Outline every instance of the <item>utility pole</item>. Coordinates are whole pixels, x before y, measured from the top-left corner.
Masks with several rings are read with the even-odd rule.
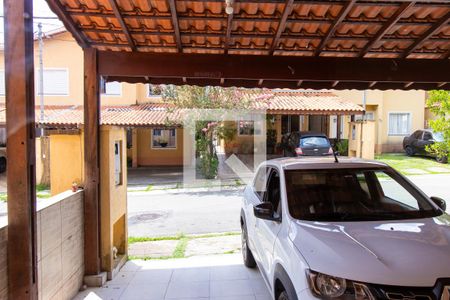
[[[42,24],[40,21],[38,24],[38,30],[39,52],[39,85],[40,107],[40,133],[41,137],[44,136],[44,130],[43,126],[44,116],[44,88],[43,79],[44,81],[43,74],[44,76],[43,67],[43,39]]]

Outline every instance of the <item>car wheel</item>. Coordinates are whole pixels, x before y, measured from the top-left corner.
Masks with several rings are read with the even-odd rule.
[[[438,163],[446,164],[448,161],[448,160],[447,156],[438,156],[437,155],[436,160]]]
[[[244,264],[246,266],[249,268],[253,268],[256,267],[256,263],[252,253],[248,246],[248,237],[245,225],[245,222],[242,226],[241,242],[242,244],[242,252]]]
[[[280,293],[277,299],[278,300],[289,300],[288,293],[287,295],[286,291],[284,291]]]
[[[412,147],[410,146],[406,146],[405,151],[408,156],[412,156],[414,155],[414,151]]]

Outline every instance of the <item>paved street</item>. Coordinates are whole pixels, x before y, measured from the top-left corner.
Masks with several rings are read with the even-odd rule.
[[[159,236],[176,235],[177,233],[194,234],[203,233],[236,231],[240,230],[239,219],[241,195],[241,190],[230,190],[210,192],[197,192],[177,193],[172,190],[148,192],[128,192],[129,236]]]
[[[128,193],[129,224],[129,236],[160,236],[175,235],[181,232],[188,234],[237,231],[240,229],[239,221],[241,189],[233,191],[195,192],[176,193],[172,190],[141,193]],[[409,176],[411,180],[428,195],[441,197],[447,200],[450,209],[450,174],[440,174],[438,175],[431,175]]]

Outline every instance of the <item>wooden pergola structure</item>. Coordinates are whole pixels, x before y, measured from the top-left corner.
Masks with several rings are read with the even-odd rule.
[[[101,270],[99,254],[99,133],[99,84],[101,76],[109,81],[117,81],[176,84],[258,87],[360,89],[450,89],[450,3],[445,0],[232,0],[233,14],[225,13],[225,0],[46,0],[84,50],[85,96],[85,258],[86,274],[97,274]],[[37,298],[35,211],[33,35],[32,16],[32,0],[5,0],[5,44],[8,151],[8,160],[12,162],[8,165],[9,263],[9,293],[11,299]]]

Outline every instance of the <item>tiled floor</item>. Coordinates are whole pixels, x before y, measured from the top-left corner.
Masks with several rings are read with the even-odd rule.
[[[79,293],[75,299],[119,299],[123,300],[134,299],[161,300],[165,299],[216,300],[267,300],[271,299],[265,284],[258,270],[247,269],[242,263],[241,254],[230,254],[228,255],[200,256],[182,259],[143,261],[137,260],[129,261],[115,278],[107,283],[103,288],[91,288]]]

